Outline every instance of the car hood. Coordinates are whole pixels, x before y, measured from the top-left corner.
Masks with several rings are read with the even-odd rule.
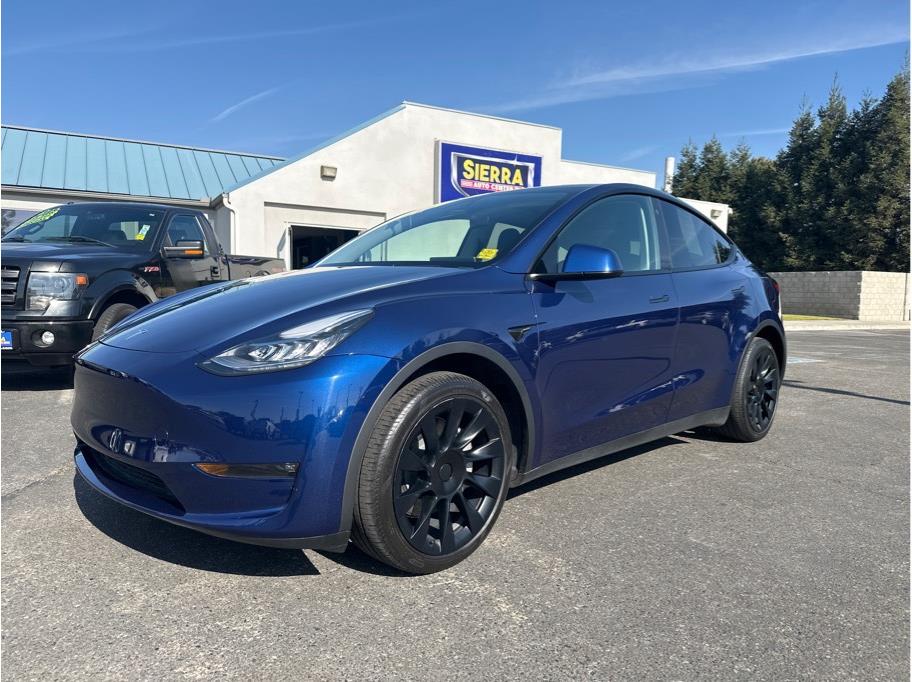
[[[134,350],[165,352],[203,351],[231,341],[236,343],[276,333],[319,317],[346,309],[369,308],[390,296],[390,288],[415,282],[454,276],[467,271],[452,268],[397,266],[348,266],[316,268],[230,282],[183,293],[143,309],[126,320],[101,341],[107,345]]]
[[[126,259],[148,259],[148,253],[136,249],[112,247],[87,243],[57,242],[47,242],[33,243],[4,241],[2,245],[2,261],[6,264],[23,266],[35,261],[59,263],[62,271],[78,271],[79,263],[90,263],[95,264],[102,261],[122,262]]]

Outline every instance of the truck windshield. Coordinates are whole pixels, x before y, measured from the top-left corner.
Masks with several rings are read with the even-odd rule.
[[[58,242],[103,244],[108,246],[132,248],[137,250],[148,249],[157,234],[164,212],[136,206],[118,205],[70,204],[43,210],[22,223],[3,237],[3,242]]]
[[[429,265],[459,267],[477,267],[509,253],[527,231],[536,225],[559,204],[580,188],[554,187],[488,194],[444,204],[398,218],[371,229],[317,262],[317,266],[361,265]]]

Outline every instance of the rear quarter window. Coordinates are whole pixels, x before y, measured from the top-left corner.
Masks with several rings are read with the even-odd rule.
[[[661,205],[667,228],[672,266],[676,269],[684,269],[710,267],[726,263],[731,257],[734,250],[732,243],[725,238],[708,222],[691,212],[666,201],[658,200]]]

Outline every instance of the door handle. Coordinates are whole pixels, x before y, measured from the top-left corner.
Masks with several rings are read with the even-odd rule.
[[[744,285],[742,285],[731,289],[732,293],[736,295],[744,293],[745,289]]]
[[[649,301],[651,304],[655,304],[664,303],[669,301],[669,294],[664,295],[650,298]]]

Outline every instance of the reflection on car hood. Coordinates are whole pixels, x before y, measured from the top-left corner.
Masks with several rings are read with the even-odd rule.
[[[104,344],[127,349],[161,352],[180,352],[205,349],[256,330],[266,335],[314,318],[306,312],[324,305],[357,297],[359,306],[369,305],[389,294],[388,288],[419,281],[449,276],[466,271],[451,268],[398,266],[351,266],[316,268],[225,283],[183,293],[143,309],[129,318],[101,340]]]

